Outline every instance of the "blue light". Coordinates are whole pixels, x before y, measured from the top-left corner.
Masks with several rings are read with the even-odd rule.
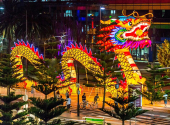
[[[102,10],[106,9],[104,7],[100,7],[101,11]]]
[[[81,21],[86,21],[86,17],[79,17],[78,20]]]
[[[131,18],[134,19],[136,18],[132,16],[130,16],[126,17],[128,16],[118,16],[120,21],[123,21]]]
[[[2,10],[5,8],[1,7],[0,8]]]
[[[77,10],[77,15],[79,18],[80,14],[80,10]]]
[[[99,16],[99,12],[94,12],[94,16]]]

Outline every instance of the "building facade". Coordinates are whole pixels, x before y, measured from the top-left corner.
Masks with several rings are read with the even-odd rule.
[[[103,20],[107,20],[111,18],[109,17],[116,19],[119,17],[118,16],[122,15],[122,10],[125,10],[126,15],[130,14],[131,13],[135,10],[140,14],[138,15],[143,15],[147,13],[153,13],[154,17],[153,16],[152,24],[149,30],[149,37],[151,38],[152,42],[152,47],[148,48],[144,48],[142,49],[138,48],[135,50],[131,50],[132,57],[136,60],[147,60],[151,62],[157,59],[156,54],[159,45],[160,46],[162,42],[163,44],[164,39],[170,39],[170,0],[153,0],[155,1],[147,0],[113,0],[59,0],[20,0],[20,2],[35,3],[35,2],[43,5],[44,9],[47,13],[49,13],[55,17],[53,21],[55,23],[59,15],[63,15],[64,19],[68,20],[67,19],[67,17],[69,17],[73,20],[75,20],[79,23],[81,23],[81,32],[84,32],[85,36],[84,38],[79,41],[77,37],[74,41],[79,42],[83,44],[87,42],[88,41],[93,41],[93,32],[89,34],[90,29],[94,28],[98,25],[100,24],[100,19]],[[102,7],[106,8],[103,10],[101,10],[101,6]],[[3,13],[3,8],[2,10],[1,8],[0,13]],[[57,31],[56,32],[57,35],[61,35]],[[3,6],[1,1],[0,1],[2,6]]]

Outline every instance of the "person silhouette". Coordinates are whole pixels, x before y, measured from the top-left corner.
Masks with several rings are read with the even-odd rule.
[[[71,98],[70,100],[69,96],[67,96],[66,103],[68,111],[68,112],[72,112],[70,110],[71,102]]]
[[[164,98],[164,102],[166,108],[167,106],[167,100],[168,96],[169,95],[165,94],[163,96]]]

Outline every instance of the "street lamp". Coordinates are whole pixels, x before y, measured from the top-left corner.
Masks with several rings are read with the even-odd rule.
[[[53,36],[55,37],[59,37],[60,38],[61,48],[62,53],[64,50],[65,38],[65,36],[69,36],[64,34],[66,34],[66,32],[62,32],[64,33],[60,36]]]
[[[104,10],[105,8],[100,6],[100,30],[101,28],[101,10]]]
[[[117,97],[118,99],[118,94],[119,82],[120,82],[118,78],[117,78],[116,82],[115,87],[117,90]],[[116,103],[115,101],[115,105],[118,105],[117,101]]]

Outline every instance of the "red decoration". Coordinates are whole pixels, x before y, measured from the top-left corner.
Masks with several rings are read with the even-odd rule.
[[[11,50],[13,50],[14,48],[18,46],[25,46],[25,47],[28,47],[29,49],[32,50],[32,52],[34,52],[40,59],[43,59],[43,55],[42,54],[40,56],[38,51],[38,49],[35,51],[35,47],[33,45],[30,47],[30,44],[27,42],[27,44],[26,45],[24,41],[18,41],[18,43],[14,43],[15,44],[15,47],[12,47]],[[18,43],[20,43],[18,44]]]
[[[73,66],[75,65],[72,63],[67,63],[68,65],[68,67]]]
[[[24,88],[26,88],[27,84],[24,80]]]
[[[71,78],[70,81],[72,82],[76,82],[76,78]]]
[[[22,69],[24,67],[21,65],[17,65],[16,64],[17,68]]]

